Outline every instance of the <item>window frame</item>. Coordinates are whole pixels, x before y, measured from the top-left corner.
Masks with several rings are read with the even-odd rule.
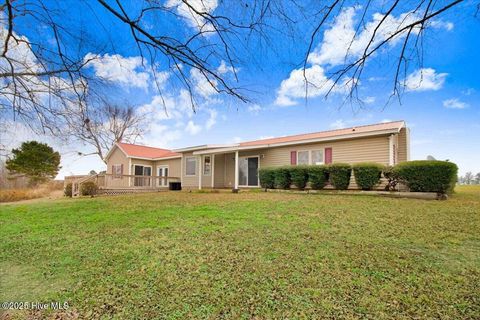
[[[198,161],[198,157],[194,156],[188,156],[186,157],[185,158],[185,176],[189,177],[193,177],[196,176]],[[187,164],[189,159],[193,159],[195,163],[194,168],[194,174],[188,174],[187,169]]]
[[[202,174],[205,176],[211,176],[212,172],[212,155],[204,155],[202,158]],[[207,175],[205,172],[205,167],[206,161],[205,161],[207,157],[210,159],[209,165],[209,172]]]
[[[297,155],[296,164],[299,165],[309,165],[310,163],[310,150],[299,150],[297,151]],[[299,153],[301,153],[302,152],[306,152],[307,154],[307,163],[299,163],[299,158],[300,160]]]
[[[121,179],[123,174],[122,169],[122,164],[113,164],[112,167],[112,174],[114,179]],[[117,168],[120,168],[120,174],[117,173]]]
[[[324,165],[325,163],[325,148],[322,148],[318,149],[314,149],[310,150],[310,159],[311,165]],[[322,159],[323,161],[318,164],[317,163],[313,163],[313,152],[316,151],[321,151],[322,153]]]

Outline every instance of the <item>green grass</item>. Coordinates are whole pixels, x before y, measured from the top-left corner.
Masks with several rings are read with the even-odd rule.
[[[99,198],[69,199],[25,205],[0,206],[0,301],[68,301],[71,308],[66,314],[90,318],[118,319],[137,318],[149,319],[222,318],[236,319],[297,318],[369,318],[373,319],[432,318],[455,319],[480,318],[480,187],[459,187],[456,194],[446,202],[344,195],[310,195],[277,193],[163,193]],[[13,318],[28,317],[28,311],[8,313]]]

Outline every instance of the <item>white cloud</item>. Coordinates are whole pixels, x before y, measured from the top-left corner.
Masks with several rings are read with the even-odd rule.
[[[442,88],[448,73],[437,73],[434,69],[430,68],[421,68],[408,75],[404,82],[406,91],[426,91],[431,90],[436,91]]]
[[[382,122],[380,123],[385,123],[392,122],[392,120],[390,119],[384,119],[380,121]]]
[[[247,110],[251,113],[254,114],[258,114],[262,109],[259,104],[255,104],[248,106]]]
[[[186,128],[185,126],[185,131],[190,134],[192,135],[196,135],[197,134],[201,131],[201,127],[200,125],[196,125],[191,119],[190,121],[188,121]]]
[[[367,97],[363,99],[363,102],[367,104],[371,104],[375,102],[376,100],[376,98],[372,96],[367,96]]]
[[[218,113],[217,111],[213,109],[208,109],[209,117],[206,122],[205,126],[207,130],[212,128],[216,123],[216,120]]]
[[[443,29],[447,31],[450,31],[454,29],[454,24],[451,22],[447,22],[439,20],[434,20],[430,22],[430,26],[434,28],[441,29]]]
[[[88,53],[85,57],[85,61],[92,59],[87,65],[93,67],[95,71],[95,75],[108,81],[116,82],[124,86],[136,87],[146,89],[148,88],[150,80],[150,73],[145,71],[145,69],[142,63],[142,58],[138,56],[134,57],[124,57],[118,54],[108,55],[110,54],[100,55],[96,55],[92,53]]]
[[[187,23],[190,27],[195,28],[201,31],[205,32],[204,35],[211,35],[214,30],[213,26],[205,20],[202,16],[198,15],[195,11],[200,12],[204,12],[211,13],[217,8],[218,4],[218,0],[188,0],[188,4],[181,0],[167,0],[166,6],[171,8],[175,8],[178,14],[184,18]],[[192,7],[190,9],[189,5]]]
[[[217,69],[217,72],[221,74],[225,74],[230,72],[232,73],[240,71],[236,67],[235,70],[233,66],[227,66],[226,62],[223,60],[222,60],[220,65]]]
[[[330,124],[330,128],[335,129],[341,129],[346,127],[347,126],[345,121],[340,119],[337,120]]]
[[[207,78],[198,70],[196,69],[191,69],[190,73],[191,75],[192,80],[195,86],[194,88],[195,92],[202,96],[203,98],[208,99],[218,94],[214,86],[217,86],[217,81],[213,79],[209,82]]]
[[[335,20],[331,28],[325,31],[323,36],[323,40],[308,57],[308,61],[313,64],[318,64],[335,66],[345,63],[345,59],[354,59],[358,58],[362,55],[374,35],[372,43],[370,44],[369,51],[375,47],[396,32],[419,18],[418,14],[408,12],[401,14],[397,17],[389,15],[377,29],[384,15],[380,13],[374,13],[371,20],[362,26],[361,32],[355,34],[356,27],[354,18],[359,7],[349,7],[342,10]],[[390,46],[396,45],[400,39],[406,36],[406,32],[403,32],[388,42]],[[420,29],[416,28],[411,32],[418,33]],[[440,21],[437,26],[443,25]]]
[[[334,82],[327,78],[322,67],[318,65],[313,65],[305,70],[305,77],[302,69],[296,69],[291,72],[289,78],[282,81],[280,87],[277,92],[277,97],[274,104],[281,106],[290,106],[299,103],[293,99],[304,98],[308,93],[308,97],[315,97],[327,94],[330,89],[332,93],[344,92],[346,88],[344,84],[336,85],[334,87]],[[308,82],[306,86],[305,80],[306,76]]]
[[[456,109],[464,109],[468,107],[469,106],[467,103],[463,102],[456,98],[452,98],[454,99],[448,99],[443,101],[443,105],[445,108]]]

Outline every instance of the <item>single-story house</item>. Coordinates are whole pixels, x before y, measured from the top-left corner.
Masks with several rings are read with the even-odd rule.
[[[409,131],[404,120],[326,131],[250,141],[231,144],[194,146],[173,150],[163,149],[117,142],[106,156],[107,176],[111,176],[107,187],[137,187],[154,186],[159,188],[167,187],[169,181],[180,181],[183,188],[244,188],[259,187],[258,170],[263,167],[310,164],[315,165],[343,162],[352,164],[360,162],[375,162],[387,165],[394,165],[400,162],[409,160]],[[125,180],[120,177],[125,175],[133,177]],[[353,178],[350,188],[356,188]]]

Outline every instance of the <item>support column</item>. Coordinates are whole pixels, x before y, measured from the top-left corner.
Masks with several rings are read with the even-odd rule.
[[[239,152],[237,151],[235,151],[235,175],[234,186],[234,190],[238,190],[239,176]]]
[[[215,154],[212,154],[211,157],[211,188],[213,189],[215,186],[214,180],[215,176],[214,177],[215,169],[214,167],[215,163]]]
[[[202,157],[201,154],[198,158],[199,166],[198,177],[199,177],[198,179],[199,183],[198,188],[199,190],[202,189]]]

